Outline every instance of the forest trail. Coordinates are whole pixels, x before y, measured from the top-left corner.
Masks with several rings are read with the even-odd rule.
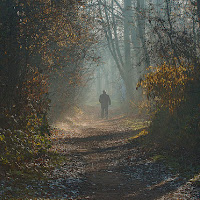
[[[78,199],[109,200],[124,200],[128,199],[139,200],[168,199],[172,199],[173,195],[169,196],[171,192],[176,191],[178,187],[184,184],[184,180],[170,173],[163,164],[154,162],[146,152],[142,151],[140,147],[131,145],[127,139],[139,133],[145,125],[142,119],[135,121],[135,126],[133,125],[130,127],[125,124],[126,120],[122,115],[112,116],[107,120],[99,119],[96,115],[97,110],[92,109],[87,115],[82,115],[75,119],[71,120],[67,119],[63,122],[57,124],[57,128],[61,129],[63,134],[55,136],[53,148],[65,154],[72,159],[81,160],[83,169],[81,175],[83,177],[82,182],[79,183],[79,195]],[[175,196],[174,199],[180,198],[180,193],[179,196]],[[170,198],[164,198],[164,195],[168,195]]]

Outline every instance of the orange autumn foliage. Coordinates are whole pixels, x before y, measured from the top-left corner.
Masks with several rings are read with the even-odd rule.
[[[172,112],[173,112],[176,107],[184,100],[184,93],[187,82],[192,80],[194,79],[190,76],[193,72],[194,67],[193,66],[188,64],[183,61],[179,64],[176,58],[174,58],[174,64],[167,64],[165,61],[162,65],[155,67],[150,66],[147,70],[150,72],[144,76],[144,80],[140,81],[142,82],[137,85],[142,87],[147,96],[147,97],[154,98],[156,97],[159,106],[164,107],[168,107],[171,113]]]

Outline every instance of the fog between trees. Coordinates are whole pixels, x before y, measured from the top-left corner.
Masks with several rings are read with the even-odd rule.
[[[99,1],[89,1],[88,4],[85,4],[88,15],[93,16],[96,24],[94,29],[97,33],[99,40],[98,44],[93,46],[95,52],[100,55],[100,64],[94,70],[93,82],[92,86],[93,94],[88,96],[93,96],[100,93],[102,89],[106,89],[112,93],[118,94],[117,101],[121,101],[120,98],[124,99],[127,106],[130,101],[137,103],[146,99],[137,85],[143,80],[149,66],[157,66],[166,62],[171,62],[175,56],[180,64],[181,59],[186,59],[187,64],[191,63],[191,58],[197,56],[198,40],[198,28],[199,24],[197,20],[197,4],[193,1],[171,1],[167,0],[145,1],[133,1],[129,0],[119,1],[114,0],[110,1],[97,0]],[[114,83],[117,79],[118,86]],[[115,84],[114,89],[111,83]]]

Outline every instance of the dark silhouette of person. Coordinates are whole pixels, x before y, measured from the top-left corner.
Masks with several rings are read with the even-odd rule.
[[[103,94],[101,94],[99,98],[99,102],[101,103],[101,118],[104,118],[104,112],[105,114],[106,119],[108,119],[108,106],[111,105],[111,101],[109,95],[105,93],[107,92],[104,90],[103,89]]]

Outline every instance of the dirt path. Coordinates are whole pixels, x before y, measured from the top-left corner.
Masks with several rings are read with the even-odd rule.
[[[135,129],[122,125],[123,120],[122,116],[112,117],[108,120],[104,120],[96,118],[91,114],[89,118],[84,116],[73,120],[66,120],[66,122],[58,123],[57,127],[63,130],[63,136],[56,136],[54,140],[54,148],[61,152],[66,153],[68,157],[82,160],[84,171],[82,175],[84,181],[79,184],[80,192],[78,199],[111,200],[121,200],[132,199],[138,200],[169,199],[175,199],[179,198],[184,199],[192,199],[190,198],[185,198],[182,194],[184,195],[188,192],[179,192],[179,196],[175,196],[173,192],[186,183],[186,181],[177,176],[171,174],[163,164],[153,162],[146,153],[141,151],[140,147],[135,147],[126,141],[128,138],[138,133],[141,129],[137,129],[137,125]],[[196,193],[190,189],[189,193],[196,196]],[[141,120],[135,122],[141,125]],[[170,192],[172,193],[170,197]]]

